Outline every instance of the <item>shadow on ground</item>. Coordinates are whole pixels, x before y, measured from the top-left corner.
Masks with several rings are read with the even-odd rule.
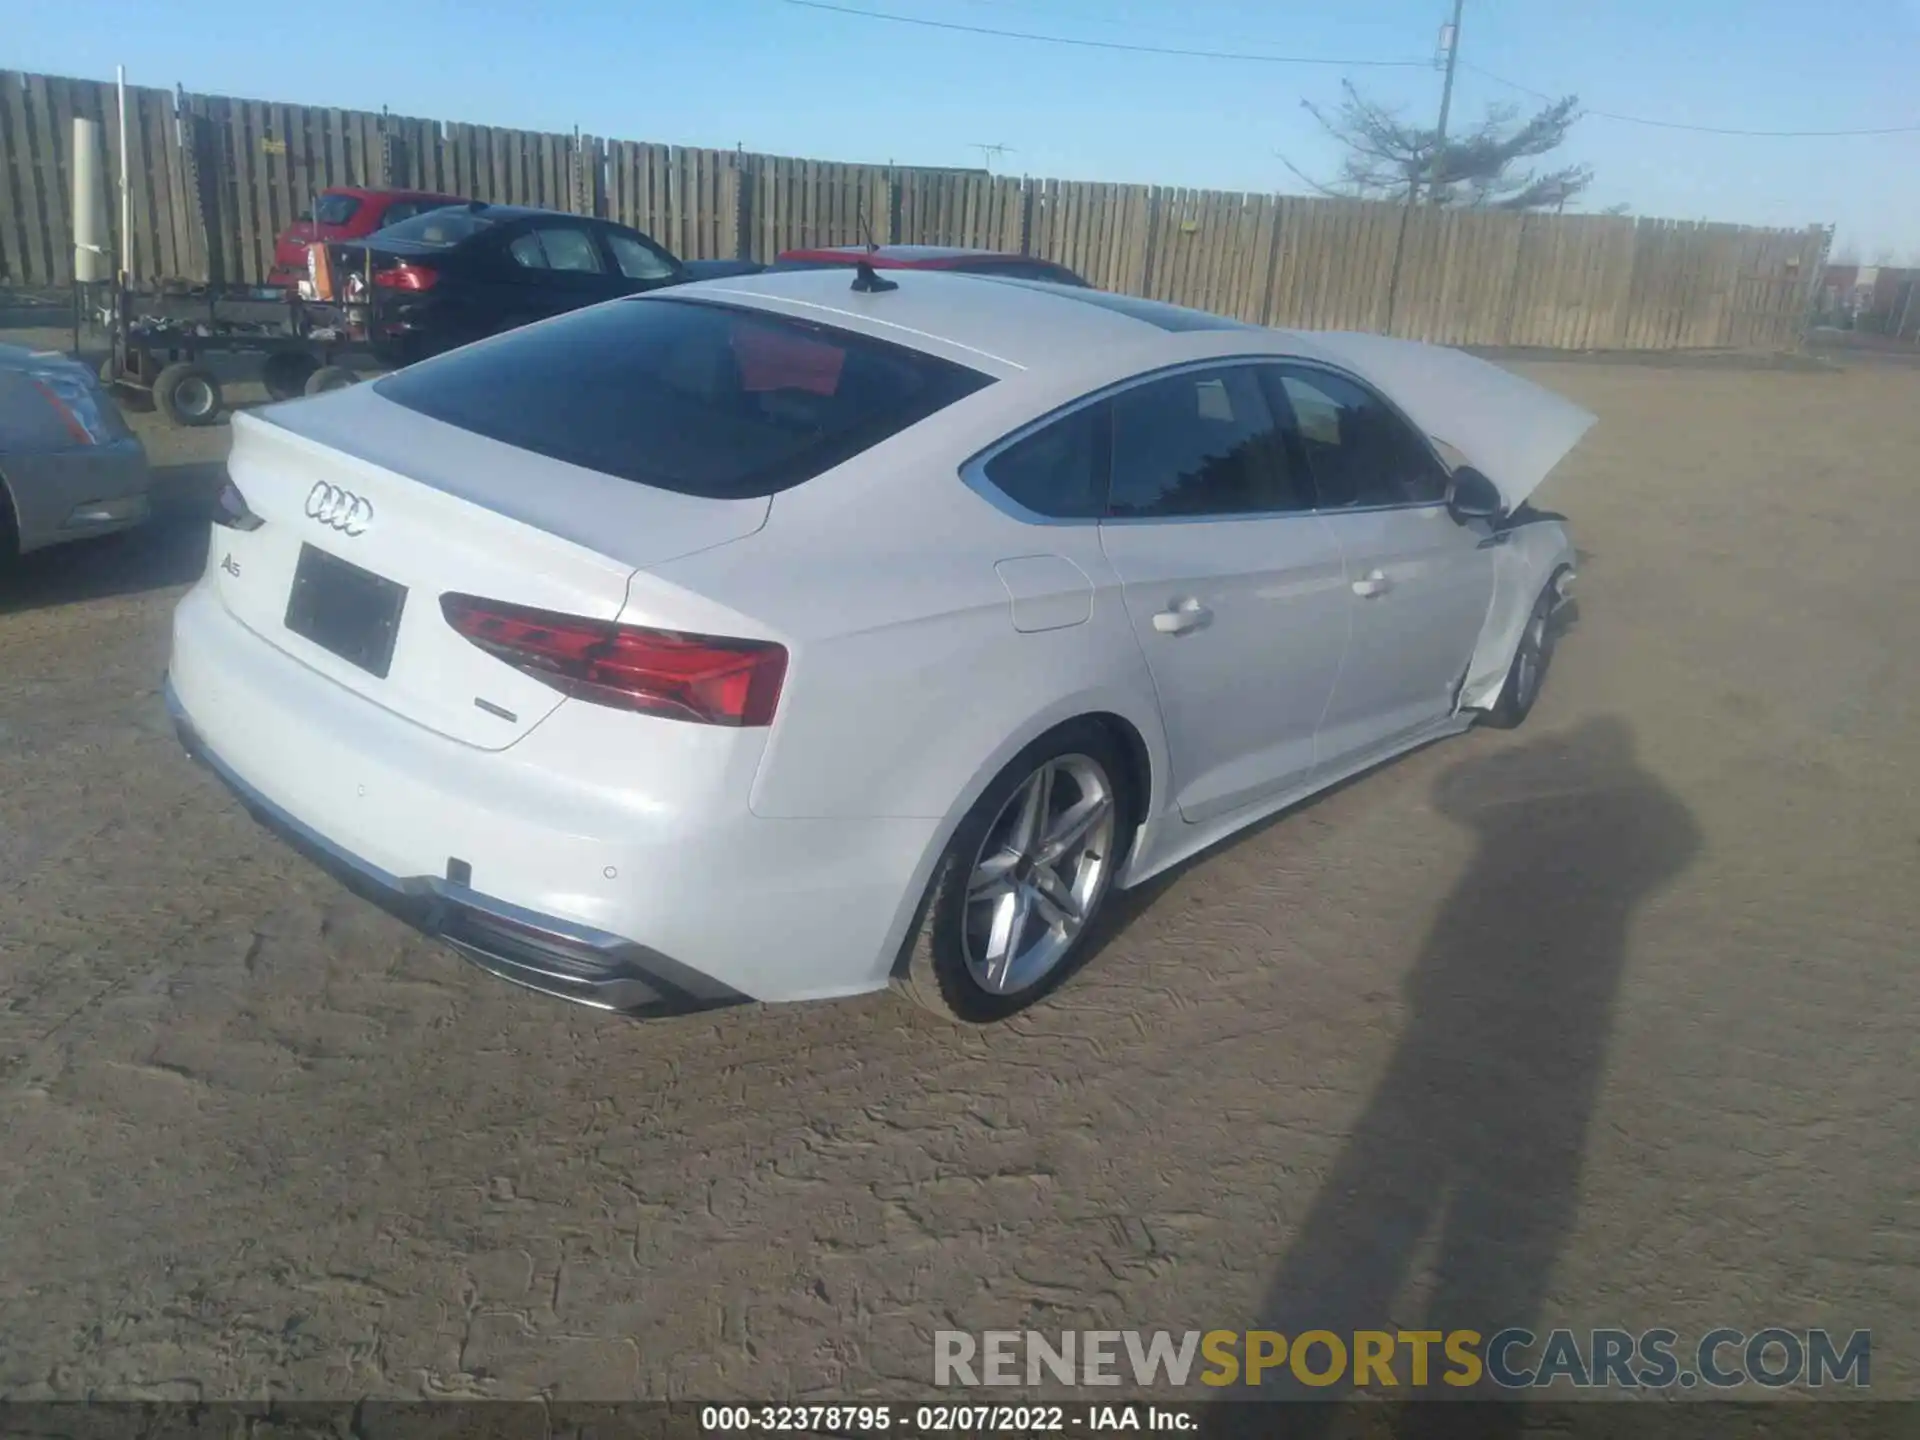
[[[153,474],[154,520],[134,530],[98,539],[59,544],[35,551],[0,568],[0,615],[93,599],[135,594],[190,583],[205,567],[212,502],[225,476],[224,464],[216,462],[154,466]]]
[[[1407,981],[1409,1019],[1386,1075],[1276,1265],[1264,1303],[1249,1325],[1292,1338],[1317,1329],[1347,1339],[1360,1330],[1495,1331],[1539,1322],[1554,1262],[1576,1219],[1578,1188],[1590,1117],[1603,1072],[1614,1003],[1634,908],[1686,869],[1700,844],[1696,826],[1683,803],[1637,762],[1631,729],[1617,718],[1600,718],[1575,729],[1470,758],[1446,771],[1435,788],[1438,809],[1478,835],[1478,851],[1427,935]],[[1306,1388],[1284,1369],[1262,1376],[1260,1398],[1329,1398],[1351,1379],[1350,1366],[1338,1388]],[[1308,1406],[1287,1418],[1287,1434],[1322,1434],[1339,1412]],[[1242,1434],[1248,1415],[1221,1411],[1209,1433]],[[1400,1386],[1412,1381],[1409,1347],[1399,1346],[1393,1371]],[[1436,1346],[1429,1378],[1435,1393],[1460,1395],[1437,1384],[1447,1364]],[[1395,1433],[1421,1433],[1419,1409],[1403,1414]],[[1409,1307],[1402,1294],[1417,1275],[1428,1298]],[[1480,1434],[1500,1434],[1509,1417],[1485,1415]],[[1327,1369],[1329,1352],[1316,1346],[1309,1359],[1313,1372]]]

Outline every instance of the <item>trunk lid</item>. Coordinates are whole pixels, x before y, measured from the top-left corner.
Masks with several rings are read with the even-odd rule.
[[[397,239],[389,240],[372,237],[367,239],[340,241],[328,240],[327,247],[329,260],[336,273],[342,276],[367,274],[389,268],[396,264],[411,262],[431,264],[447,255],[447,247],[419,244]]]
[[[451,592],[610,621],[620,613],[635,569],[750,535],[764,523],[769,501],[715,501],[675,495],[535,455],[414,413],[362,386],[234,417],[229,474],[262,525],[250,533],[216,528],[210,572],[225,608],[264,640],[371,701],[423,727],[482,749],[506,749],[564,701],[560,692],[500,661],[456,633],[440,613],[440,595]]]
[[[325,248],[331,274],[330,293],[318,293],[322,287],[316,286],[316,298],[343,302],[359,308],[378,304],[381,292],[372,277],[395,266],[410,263],[437,269],[448,253],[448,247],[374,238],[370,240],[328,243]],[[349,317],[356,323],[363,324],[370,318],[363,310]]]

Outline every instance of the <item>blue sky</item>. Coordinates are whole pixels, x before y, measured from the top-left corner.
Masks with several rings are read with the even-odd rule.
[[[767,0],[573,0],[552,6],[473,0],[328,0],[316,7],[245,0],[0,0],[0,64],[103,79],[125,62],[130,80],[244,96],[396,111],[432,117],[856,161],[980,165],[982,144],[1010,146],[995,168],[1065,178],[1299,191],[1280,155],[1314,174],[1331,173],[1337,157],[1299,103],[1336,101],[1342,77],[1420,117],[1436,108],[1441,78],[1432,68],[1342,69],[1080,49],[888,23]],[[1920,0],[1859,0],[1823,7],[1796,0],[1467,0],[1456,107],[1467,121],[1491,103],[1529,100],[1480,70],[1610,112],[1729,128],[1815,131],[1920,124]],[[1841,248],[1920,262],[1920,133],[1854,138],[1753,138],[1660,130],[1593,116],[1578,125],[1566,155],[1596,167],[1589,208],[1625,202],[1636,213],[1781,225],[1837,223]],[[843,0],[852,7],[979,26],[1140,45],[1354,59],[1428,59],[1450,0]],[[298,41],[299,16],[323,15],[324,39]]]

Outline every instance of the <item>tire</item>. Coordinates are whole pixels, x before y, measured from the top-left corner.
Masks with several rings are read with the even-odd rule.
[[[222,399],[219,383],[207,367],[189,362],[177,362],[162,369],[154,379],[152,393],[156,407],[176,424],[193,428],[214,424],[220,414]]]
[[[10,493],[5,481],[0,479],[0,575],[4,575],[20,557],[20,541]]]
[[[920,923],[896,985],[908,998],[944,1018],[974,1025],[999,1021],[1032,1006],[1066,979],[1107,902],[1136,811],[1128,759],[1109,731],[1092,721],[1075,721],[1058,728],[1025,749],[997,776],[962,820],[937,864],[922,906]],[[1049,865],[1034,863],[1050,832],[1065,853]],[[1023,922],[1009,938],[1001,928],[1017,918]],[[1030,838],[1023,845],[1018,832],[1028,820]]]
[[[344,388],[358,383],[358,376],[352,371],[342,366],[324,365],[314,370],[305,380],[303,393],[310,396]]]
[[[320,368],[319,362],[311,355],[295,350],[283,350],[268,354],[262,368],[262,382],[270,397],[276,401],[290,400],[305,395],[307,382]]]
[[[1557,573],[1541,592],[1524,628],[1507,676],[1495,705],[1483,716],[1482,723],[1497,729],[1517,729],[1531,712],[1543,688],[1554,650],[1555,638],[1553,614],[1558,602]]]

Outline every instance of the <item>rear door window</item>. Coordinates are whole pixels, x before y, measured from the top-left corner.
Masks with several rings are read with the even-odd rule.
[[[1241,365],[1182,372],[1125,390],[1113,397],[1112,473],[1108,513],[1117,519],[1252,515],[1310,509],[1313,500],[1304,476],[1290,463],[1282,429],[1253,366]]]
[[[545,253],[537,233],[530,232],[516,237],[508,244],[508,252],[515,264],[528,269],[548,269]]]
[[[509,252],[516,263],[525,268],[589,274],[605,273],[600,254],[591,234],[582,226],[544,226],[516,236],[509,245]]]
[[[677,493],[717,498],[761,497],[806,481],[992,382],[985,374],[909,348],[780,315],[677,299],[644,299],[597,306],[417,364],[375,381],[376,392],[417,412],[523,450]]]

